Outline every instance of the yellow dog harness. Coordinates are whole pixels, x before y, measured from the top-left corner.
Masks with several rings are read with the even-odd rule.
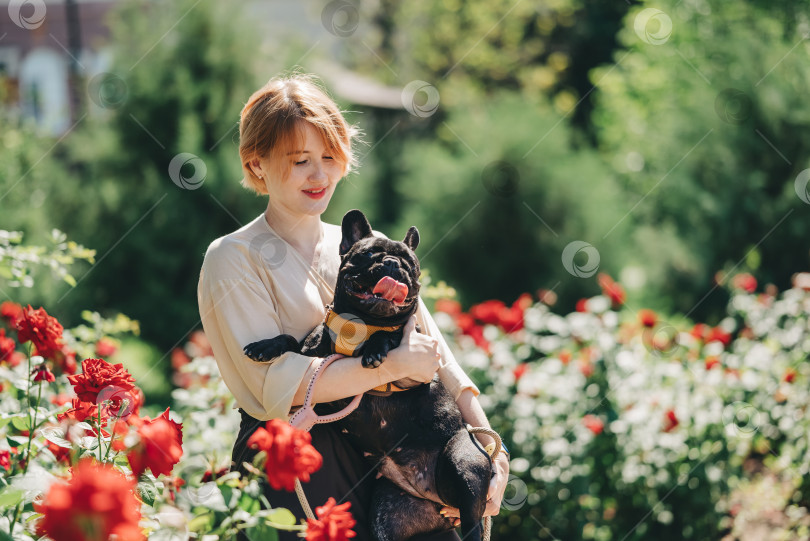
[[[403,325],[389,326],[380,326],[367,324],[358,318],[354,317],[350,319],[342,316],[332,310],[332,306],[328,304],[325,323],[331,338],[333,352],[352,357],[374,333],[381,331],[393,332],[400,329]],[[376,387],[372,391],[382,392],[401,391],[406,390],[390,383]]]

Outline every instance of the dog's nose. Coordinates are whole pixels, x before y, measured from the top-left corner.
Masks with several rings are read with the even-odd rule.
[[[399,259],[395,257],[389,256],[385,256],[387,257],[384,257],[382,262],[385,267],[392,268],[398,268],[400,265]]]

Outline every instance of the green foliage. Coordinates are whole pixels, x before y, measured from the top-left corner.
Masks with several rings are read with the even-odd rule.
[[[124,312],[142,322],[143,337],[167,350],[199,324],[195,289],[204,252],[209,242],[240,227],[261,212],[265,203],[239,185],[242,174],[237,148],[239,111],[250,94],[285,65],[285,57],[300,58],[302,45],[291,41],[282,55],[261,47],[256,25],[240,12],[214,0],[188,1],[120,2],[110,16],[113,63],[109,72],[85,81],[82,103],[87,112],[67,135],[55,141],[12,119],[0,135],[0,193],[4,224],[9,224],[35,242],[57,227],[79,242],[99,248],[95,263],[76,272],[78,286],[68,289],[44,281],[19,301],[48,305],[68,325],[78,323],[77,316],[85,308],[112,313]],[[182,166],[172,179],[169,164],[182,152],[196,156],[201,160],[179,159]],[[200,179],[200,183],[182,183],[179,177]]]
[[[747,269],[759,264],[757,275],[784,288],[789,282],[790,273],[808,266],[810,207],[797,196],[793,183],[801,171],[810,167],[807,156],[810,151],[810,106],[805,98],[810,90],[808,30],[807,1],[730,3],[719,0],[644,2],[629,13],[618,37],[626,49],[613,54],[617,65],[594,70],[591,77],[599,92],[594,119],[602,152],[618,172],[630,203],[636,205],[631,218],[635,232],[629,243],[638,249],[628,263],[648,268],[649,290],[673,299],[673,308],[687,313],[699,303],[698,314],[719,313],[726,299],[716,295],[701,304],[700,298],[712,288],[711,277],[719,269]],[[654,35],[652,40],[635,31],[649,7],[663,11],[663,15],[639,26]],[[650,43],[661,29],[661,20],[672,22],[671,34],[662,31],[660,44]]]
[[[441,2],[400,2],[387,0],[380,2],[359,2],[360,18],[371,21],[372,31],[348,37],[347,60],[357,71],[372,73],[378,78],[402,86],[410,79],[423,79],[435,85],[443,83],[442,103],[456,105],[472,91],[486,94],[507,89],[521,92],[530,99],[542,94],[551,96],[559,111],[566,112],[582,97],[584,103],[574,112],[574,121],[588,122],[590,84],[586,76],[590,69],[609,60],[611,51],[616,47],[615,34],[620,27],[621,18],[629,8],[627,3],[592,0],[560,0],[538,3],[503,0],[453,0]]]
[[[404,148],[405,175],[396,188],[406,210],[400,223],[390,235],[416,223],[422,236],[418,253],[423,264],[457,288],[463,303],[495,298],[511,301],[523,292],[541,287],[552,288],[571,305],[589,287],[587,282],[568,273],[560,260],[564,249],[572,241],[579,240],[593,245],[600,252],[602,270],[617,272],[623,264],[621,233],[603,242],[603,233],[618,223],[626,211],[611,173],[594,153],[584,149],[571,153],[571,130],[548,105],[531,105],[512,92],[496,94],[483,105],[465,104],[450,109],[438,133],[439,141],[409,141]]]
[[[71,241],[67,241],[67,235],[54,228],[51,232],[51,239],[52,247],[21,245],[23,232],[0,230],[0,278],[5,279],[10,287],[26,287],[30,288],[34,286],[34,270],[39,265],[48,267],[59,278],[72,286],[76,286],[76,281],[67,268],[78,260],[87,260],[90,264],[94,262],[95,251],[87,249]]]

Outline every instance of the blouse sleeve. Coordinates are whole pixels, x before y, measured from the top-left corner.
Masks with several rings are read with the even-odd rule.
[[[287,419],[294,396],[309,367],[317,358],[289,352],[265,363],[255,362],[244,354],[243,347],[252,342],[282,334],[280,321],[272,293],[256,278],[245,272],[238,262],[239,254],[228,253],[223,247],[212,249],[213,244],[206,254],[198,284],[198,302],[202,324],[224,381],[235,397],[238,406],[255,418],[262,420],[277,418]]]
[[[456,360],[434,320],[428,311],[420,296],[416,317],[423,333],[438,339],[438,350],[442,359],[443,367],[437,370],[441,380],[456,401],[465,388],[470,388],[476,397],[480,394],[480,390],[463,370]]]

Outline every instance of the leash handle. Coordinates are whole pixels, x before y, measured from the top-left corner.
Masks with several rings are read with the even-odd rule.
[[[304,403],[300,409],[289,419],[289,423],[293,426],[302,430],[309,431],[315,424],[326,423],[338,420],[344,418],[356,409],[360,402],[363,393],[356,395],[350,404],[340,411],[333,414],[322,416],[318,416],[314,411],[314,406],[312,402],[313,393],[315,384],[327,366],[336,360],[345,356],[337,353],[326,357],[313,374],[308,385]]]

